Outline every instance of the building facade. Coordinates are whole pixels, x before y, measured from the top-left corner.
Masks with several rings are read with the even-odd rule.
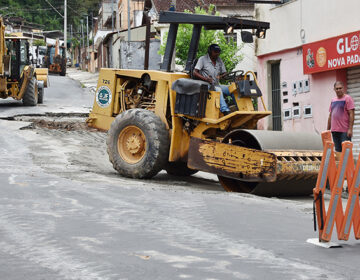
[[[129,1],[130,5],[130,13],[128,13],[128,0],[118,0],[118,4],[117,25],[117,30],[124,30],[128,29],[128,24],[130,21],[130,27],[138,27],[142,25],[145,0],[133,0]],[[130,19],[128,19],[128,14],[130,14]]]
[[[338,80],[344,83],[347,93],[353,97],[356,103],[354,133],[353,141],[359,144],[360,140],[359,104],[360,100],[360,28],[357,12],[360,7],[360,2],[355,0],[342,1],[338,0],[290,0],[283,4],[277,5],[256,5],[256,16],[258,20],[270,22],[270,28],[266,35],[266,39],[258,39],[256,43],[256,53],[258,57],[258,76],[265,101],[269,109],[273,111],[272,117],[262,121],[259,126],[263,129],[268,129],[290,131],[303,131],[320,133],[326,129],[331,99],[336,96],[333,90],[334,82]]]

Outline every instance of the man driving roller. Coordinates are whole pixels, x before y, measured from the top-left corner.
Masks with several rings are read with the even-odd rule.
[[[228,86],[222,85],[219,84],[219,79],[226,74],[226,70],[225,66],[223,62],[219,56],[221,51],[219,45],[215,44],[211,44],[208,48],[208,53],[205,55],[200,57],[195,67],[193,75],[198,79],[205,81],[215,86],[215,90],[220,92],[220,111],[225,115],[230,114],[230,110],[225,100],[224,95],[231,96],[229,91]]]

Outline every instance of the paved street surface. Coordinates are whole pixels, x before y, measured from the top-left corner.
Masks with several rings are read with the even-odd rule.
[[[92,79],[96,76],[89,76],[89,88],[68,77],[50,76],[50,87],[45,92],[44,104],[36,107],[22,107],[21,102],[0,99],[0,279],[25,279],[29,280],[48,279],[167,279],[285,279],[359,279],[360,242],[353,238],[338,249],[325,249],[306,243],[306,239],[318,236],[313,230],[312,198],[280,199],[224,192],[213,174],[200,173],[188,178],[173,177],[162,172],[150,180],[133,180],[120,177],[113,169],[106,154],[105,133],[87,129],[83,122],[93,103]],[[69,75],[81,80],[84,74],[73,70]]]

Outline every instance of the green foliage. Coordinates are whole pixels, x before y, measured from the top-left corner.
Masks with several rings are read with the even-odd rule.
[[[79,40],[74,37],[73,37],[71,41],[71,44],[73,48],[75,48],[79,46],[80,45]]]
[[[43,25],[44,30],[63,30],[63,26],[64,22],[62,17],[44,0],[0,0],[0,15],[5,16],[17,16],[22,17],[29,22]],[[101,0],[68,0],[67,5],[68,25],[73,25],[73,30],[77,30],[78,25],[80,25],[80,19],[85,19],[86,14],[90,15],[93,11],[94,17],[98,12]],[[64,0],[48,0],[62,16],[64,13]]]
[[[46,44],[44,40],[40,39],[37,39],[33,41],[33,45],[36,46],[46,46]]]
[[[221,50],[222,50],[220,56],[223,61],[228,72],[232,71],[239,62],[243,59],[243,55],[238,55],[237,53],[242,47],[242,45],[238,47],[232,39],[228,42],[225,37],[223,31],[215,30],[206,30],[202,29],[200,37],[198,50],[197,54],[197,58],[206,54],[209,45],[216,43],[220,46]],[[186,62],[191,39],[193,26],[190,24],[180,24],[178,30],[176,41],[176,55],[175,60],[176,64],[180,65],[185,66]],[[195,13],[197,14],[214,15],[215,6],[210,4],[208,11],[200,7],[195,7]],[[165,51],[167,35],[166,33],[164,43],[161,45],[159,53],[163,55]],[[184,12],[191,13],[190,11],[186,11]],[[215,15],[219,15],[217,12]]]

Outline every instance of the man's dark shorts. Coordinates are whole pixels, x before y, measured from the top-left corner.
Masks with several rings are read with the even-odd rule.
[[[342,142],[347,141],[351,141],[351,137],[350,139],[347,135],[347,132],[332,132],[331,131],[333,140],[335,147],[335,151],[337,152],[341,152],[342,150]]]

